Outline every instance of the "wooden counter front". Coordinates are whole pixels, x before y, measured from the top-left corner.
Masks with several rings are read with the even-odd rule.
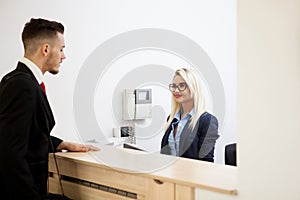
[[[200,188],[224,194],[233,195],[237,195],[237,171],[236,167],[228,166],[195,160],[175,157],[153,153],[144,153],[139,151],[123,149],[103,145],[100,152],[76,153],[71,152],[65,153],[57,153],[56,158],[62,180],[63,188],[65,195],[77,200],[110,199],[139,199],[152,200],[159,199],[194,200],[195,188]],[[60,193],[60,190],[57,172],[52,154],[50,154],[49,167],[49,191],[55,193]]]

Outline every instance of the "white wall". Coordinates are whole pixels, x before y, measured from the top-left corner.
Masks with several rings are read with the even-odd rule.
[[[239,199],[248,200],[264,200],[268,199],[277,200],[287,199],[292,200],[300,199],[299,185],[300,181],[300,155],[300,83],[300,0],[240,0],[238,4],[238,47],[237,116],[237,133],[239,148],[239,176]]]
[[[224,2],[222,0],[206,1],[193,0],[188,2],[169,0],[162,1],[118,0],[92,0],[88,1],[54,0],[49,2],[34,0],[23,1],[3,0],[0,3],[1,42],[0,53],[3,56],[0,61],[0,77],[15,67],[17,61],[23,54],[23,50],[20,35],[24,24],[32,17],[44,17],[62,22],[65,26],[66,54],[67,58],[62,64],[60,73],[56,76],[46,75],[47,92],[57,122],[53,134],[68,140],[82,140],[112,136],[112,128],[132,123],[121,120],[121,87],[149,87],[153,89],[153,119],[135,123],[139,137],[137,143],[153,151],[158,151],[165,121],[169,111],[170,101],[167,85],[171,81],[174,70],[180,67],[192,66],[201,71],[208,101],[208,109],[217,116],[220,122],[220,132],[221,136],[217,143],[216,152],[216,162],[223,163],[223,155],[224,145],[236,140],[236,124],[235,120],[236,102],[236,55],[235,0]],[[149,29],[155,32],[163,31],[155,36],[148,32],[139,35],[135,32],[142,29]],[[123,34],[134,32],[129,40],[122,40]],[[142,82],[142,80],[150,76],[149,80]],[[149,73],[144,73],[146,69],[150,69]],[[173,41],[164,43],[168,39]]]

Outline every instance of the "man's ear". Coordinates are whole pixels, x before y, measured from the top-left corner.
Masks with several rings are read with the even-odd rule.
[[[42,45],[42,49],[40,50],[42,50],[42,54],[46,56],[48,55],[49,51],[49,44],[46,43]]]

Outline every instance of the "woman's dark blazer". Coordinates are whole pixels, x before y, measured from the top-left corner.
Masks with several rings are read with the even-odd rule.
[[[55,124],[55,121],[50,106],[46,97],[33,74],[25,64],[19,62],[16,69],[4,76],[0,84],[0,175],[0,192],[2,199],[40,199],[39,195],[47,193],[48,164],[48,153],[52,150],[50,142],[50,138],[52,138],[54,149],[63,141],[54,137],[50,137],[50,133]]]
[[[179,147],[179,156],[182,157],[212,162],[214,162],[214,155],[215,143],[219,136],[218,133],[218,121],[216,117],[209,113],[205,111],[200,117],[193,131],[189,128],[190,119],[186,124],[182,131],[180,136]],[[170,149],[168,145],[168,139],[172,128],[171,124],[165,133],[162,139],[161,146],[161,153],[164,154],[170,155]],[[173,118],[173,122],[178,119]]]

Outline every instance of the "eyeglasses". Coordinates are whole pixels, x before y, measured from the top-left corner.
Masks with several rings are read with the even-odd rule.
[[[169,89],[171,92],[175,92],[178,87],[178,89],[181,93],[182,92],[187,88],[187,84],[185,82],[181,82],[183,83],[179,83],[177,86],[175,83],[171,84],[169,84]]]

